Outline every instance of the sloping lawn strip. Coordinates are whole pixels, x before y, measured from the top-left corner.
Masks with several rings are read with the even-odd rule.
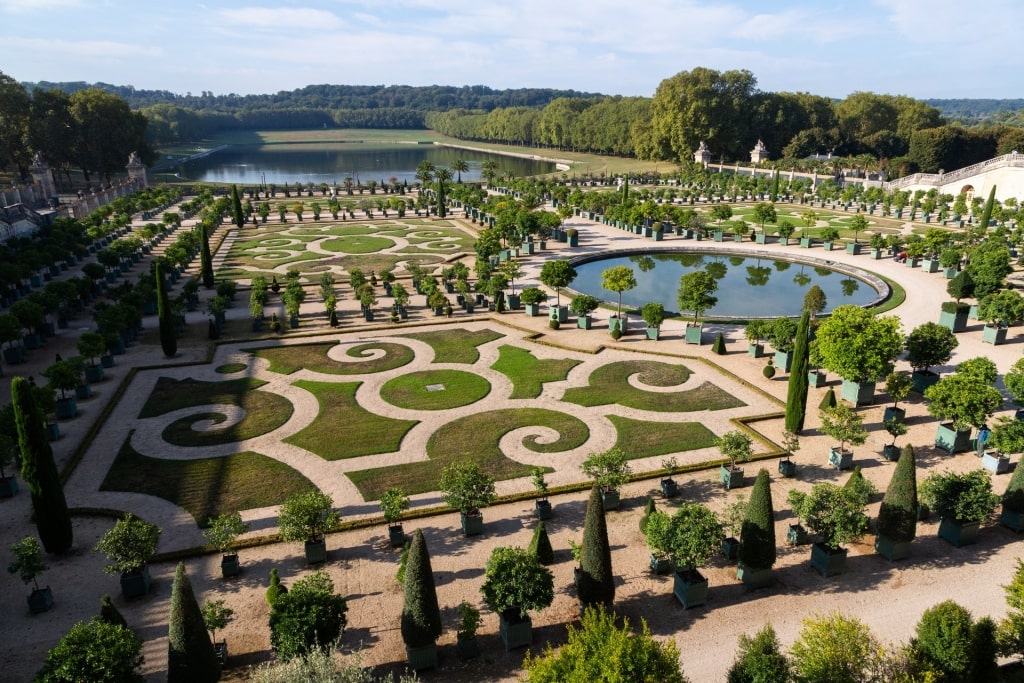
[[[317,416],[310,425],[284,441],[307,450],[329,461],[374,454],[398,451],[405,435],[418,421],[401,420],[379,416],[366,410],[356,402],[355,393],[362,382],[333,383],[298,380],[293,385],[309,391],[317,398],[320,408]]]
[[[452,463],[473,460],[486,472],[498,480],[512,479],[529,475],[532,468],[505,457],[498,446],[502,437],[514,429],[536,425],[548,427],[558,432],[559,437],[554,443],[540,443],[533,436],[524,440],[524,447],[539,453],[557,453],[576,448],[583,444],[590,435],[585,423],[570,415],[539,408],[521,408],[473,414],[450,422],[434,432],[427,444],[428,461],[352,472],[347,474],[366,500],[377,500],[384,491],[393,486],[400,486],[409,494],[422,493],[436,490],[442,469]]]
[[[703,410],[716,410],[744,406],[743,402],[708,382],[692,389],[666,393],[642,391],[629,384],[628,379],[631,375],[639,373],[639,379],[645,384],[662,387],[675,386],[686,382],[692,373],[684,366],[652,361],[617,361],[600,367],[591,373],[588,386],[567,389],[563,397],[564,401],[590,407],[616,403],[631,408],[662,412],[687,412]]]
[[[504,335],[487,329],[475,331],[462,329],[448,329],[442,330],[409,334],[404,336],[421,341],[431,346],[435,353],[434,363],[452,363],[473,364],[479,360],[478,346],[503,337]]]
[[[617,436],[615,447],[621,449],[629,459],[636,459],[705,448],[714,445],[717,436],[700,423],[694,422],[674,422],[668,423],[636,420],[622,416],[608,415],[608,418],[616,428]]]
[[[542,393],[544,383],[550,382],[565,381],[569,372],[582,361],[566,359],[537,359],[529,350],[509,345],[504,345],[499,348],[499,359],[492,365],[493,369],[507,376],[513,384],[513,391],[510,398],[515,399],[537,398]]]
[[[147,457],[136,452],[126,439],[100,487],[101,491],[119,491],[146,494],[164,499],[185,509],[202,525],[211,516],[279,504],[292,495],[314,489],[315,485],[299,472],[272,458],[253,452],[244,452],[228,456],[184,461]]]
[[[456,370],[428,370],[401,375],[386,382],[381,389],[380,394],[385,401],[402,408],[414,410],[442,410],[469,405],[485,397],[491,390],[490,382],[477,374]],[[429,390],[428,386],[441,385],[442,389]]]
[[[331,360],[327,355],[328,351],[335,346],[335,342],[320,343],[245,349],[243,350],[270,361],[269,370],[286,375],[291,374],[301,369],[327,374],[348,375],[378,373],[404,366],[414,359],[414,351],[405,345],[385,342],[371,342],[349,347],[346,351],[346,355],[355,358],[370,355],[371,351],[381,349],[385,351],[383,356],[355,363],[341,363]]]

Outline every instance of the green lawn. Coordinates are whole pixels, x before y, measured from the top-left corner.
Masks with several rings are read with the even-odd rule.
[[[188,378],[181,380],[165,377],[160,377],[139,413],[138,418],[151,418],[181,409],[218,403],[236,405],[245,407],[244,400],[267,382],[252,378],[242,378],[222,381],[210,382]]]
[[[503,337],[505,335],[489,330],[472,331],[463,329],[454,328],[437,331],[414,333],[401,336],[421,341],[432,347],[435,353],[433,363],[449,363],[472,364],[479,360],[478,346]]]
[[[442,410],[469,405],[485,397],[490,391],[491,387],[488,381],[475,373],[453,370],[429,370],[410,373],[393,378],[384,384],[380,391],[381,398],[397,407],[414,410]]]
[[[350,472],[348,476],[358,488],[366,500],[377,500],[384,491],[397,485],[410,494],[436,491],[441,470],[452,462],[475,461],[485,471],[498,480],[510,479],[529,475],[532,468],[506,458],[499,448],[499,440],[511,430],[535,425],[548,427],[558,432],[559,437],[554,443],[540,443],[532,436],[523,441],[527,449],[540,453],[556,453],[580,447],[590,435],[585,423],[567,414],[536,408],[492,411],[467,416],[448,423],[436,431],[430,438],[427,445],[428,461]]]
[[[746,405],[709,381],[695,388],[671,392],[651,392],[638,389],[628,383],[628,378],[637,373],[641,382],[652,386],[667,387],[683,384],[689,379],[690,371],[683,366],[653,361],[619,361],[599,367],[590,376],[588,386],[567,389],[563,397],[564,401],[588,407],[616,404],[638,409],[662,412],[687,412],[703,410],[716,410]]]
[[[99,490],[140,493],[161,498],[184,508],[203,526],[209,517],[237,511],[279,504],[292,495],[314,489],[314,484],[294,469],[269,457],[252,452],[245,452],[223,457],[182,461],[148,457],[135,451],[126,439]]]
[[[324,250],[349,254],[366,254],[384,250],[396,246],[392,240],[376,236],[361,236],[354,235],[326,240],[320,245]]]
[[[509,345],[504,345],[499,348],[499,359],[492,365],[493,369],[507,376],[513,384],[512,399],[536,398],[542,393],[544,383],[562,381],[566,380],[568,373],[581,361],[564,359],[538,359],[529,350]]]
[[[673,422],[669,423],[645,421],[614,415],[607,416],[616,428],[617,436],[615,447],[621,449],[631,459],[635,459],[704,448],[714,446],[716,435],[699,422]]]
[[[274,372],[287,375],[302,369],[328,374],[348,375],[376,373],[391,370],[408,364],[414,359],[414,353],[410,348],[401,344],[382,342],[363,343],[347,348],[345,355],[353,358],[370,357],[362,362],[337,362],[330,359],[326,353],[335,346],[335,342],[309,344],[245,349],[243,350],[270,361],[269,369]],[[376,350],[384,350],[384,354],[378,358],[372,358],[372,352]]]
[[[248,366],[243,363],[227,363],[215,368],[215,372],[222,374],[231,374],[242,371]]]
[[[305,449],[329,461],[388,452],[398,451],[405,435],[418,421],[399,420],[380,416],[366,410],[357,403],[355,394],[361,382],[332,383],[298,380],[293,385],[311,392],[317,398],[319,405],[318,415],[310,425],[284,441]]]

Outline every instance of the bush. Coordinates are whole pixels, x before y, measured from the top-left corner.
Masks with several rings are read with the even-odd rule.
[[[441,618],[430,560],[422,530],[418,529],[414,532],[406,563],[404,579],[404,599],[401,617],[401,633],[406,646],[414,648],[427,646],[436,642],[442,631]]]
[[[442,471],[438,487],[442,492],[444,501],[450,507],[465,514],[475,514],[481,507],[485,507],[494,501],[496,497],[494,478],[482,471],[477,463],[473,461],[457,462],[445,467]]]
[[[104,594],[101,599],[100,611],[97,618],[107,623],[114,625],[122,626],[127,628],[127,622],[113,603],[110,594]]]
[[[908,444],[904,447],[880,506],[877,524],[877,533],[898,542],[908,542],[913,540],[916,535],[918,504],[916,473],[916,460],[912,446]]]
[[[762,373],[765,378],[770,379],[774,378],[777,371],[775,367],[771,362],[763,368]]]
[[[718,355],[726,355],[727,351],[725,342],[723,334],[719,332],[712,346],[712,352]]]
[[[142,683],[145,679],[138,670],[144,660],[141,652],[142,642],[131,630],[123,626],[111,624],[96,617],[89,621],[76,623],[47,654],[43,666],[36,675],[35,682],[40,683],[66,683],[70,681],[88,681],[92,683]]]
[[[930,608],[923,613],[915,629],[916,636],[913,642],[913,646],[918,659],[927,669],[931,669],[941,675],[941,680],[956,681],[966,681],[972,667],[972,650],[971,635],[973,619],[969,611],[952,600],[947,600]]]
[[[578,593],[581,605],[585,607],[601,604],[609,608],[614,600],[615,588],[607,526],[599,484],[595,483],[591,490],[587,505],[579,575]]]
[[[539,521],[532,538],[528,550],[536,556],[541,565],[548,565],[553,564],[555,559],[554,552],[547,533],[545,522]]]
[[[528,612],[542,609],[550,605],[554,598],[553,573],[540,564],[536,555],[527,550],[513,547],[499,547],[494,549],[487,563],[484,582],[480,589],[488,607],[496,613],[505,614],[507,618],[526,617]]]
[[[265,599],[268,605],[273,607],[280,596],[288,592],[287,588],[280,580],[276,566],[270,570],[270,582],[265,594]]]
[[[819,409],[822,411],[827,411],[837,407],[837,401],[834,389],[830,387],[819,404]]]
[[[281,541],[307,541],[320,540],[340,519],[339,513],[333,509],[333,499],[318,489],[294,495],[282,504],[278,518]]]
[[[161,530],[157,527],[128,513],[116,522],[113,527],[104,534],[94,548],[94,552],[100,552],[108,556],[110,562],[103,570],[108,573],[130,573],[140,570],[155,555]]]
[[[558,330],[560,328],[560,324],[559,320],[555,319],[550,319],[549,322],[549,328],[554,330]]]
[[[340,637],[346,623],[347,604],[345,598],[334,593],[333,583],[326,573],[319,571],[295,582],[290,592],[278,596],[270,615],[271,644],[279,660],[288,661],[294,657],[306,654],[317,648],[333,646]]]
[[[610,336],[611,336],[613,340],[618,341],[622,337],[623,333],[621,327],[616,327],[610,332]]]
[[[205,625],[202,614],[183,563],[179,563],[173,582],[168,621],[168,683],[189,682],[214,683],[220,679],[220,661]]]
[[[788,659],[782,651],[777,635],[771,625],[767,624],[751,638],[743,633],[739,637],[736,657],[727,674],[727,683],[785,683],[790,680],[790,668]]]
[[[642,533],[646,533],[646,526],[651,514],[656,511],[656,504],[654,498],[649,496],[645,508],[644,512],[639,521],[639,528]]]
[[[920,490],[921,499],[931,511],[940,517],[962,522],[982,522],[992,515],[999,502],[999,497],[992,493],[991,479],[988,472],[978,469],[963,474],[952,472],[933,473],[922,482]]]
[[[851,490],[856,493],[859,499],[865,507],[869,503],[871,498],[877,491],[874,485],[863,476],[861,466],[857,465],[852,471],[844,487]]]

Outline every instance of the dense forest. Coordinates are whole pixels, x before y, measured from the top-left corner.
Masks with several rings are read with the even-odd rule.
[[[495,90],[484,86],[374,86],[318,85],[263,95],[182,94],[99,83],[19,83],[0,73],[0,166],[25,177],[32,154],[38,151],[55,167],[107,174],[121,169],[129,151],[139,151],[145,161],[155,148],[205,139],[223,131],[344,128],[429,129],[461,139],[672,161],[689,160],[701,142],[707,145],[715,162],[745,161],[758,139],[765,143],[775,166],[795,167],[814,155],[845,158],[849,165],[895,177],[909,172],[959,168],[1013,150],[1024,150],[1024,100],[919,100],[904,96],[857,92],[841,100],[800,92],[761,91],[751,71],[696,68],[662,80],[652,97],[626,97],[550,89]]]

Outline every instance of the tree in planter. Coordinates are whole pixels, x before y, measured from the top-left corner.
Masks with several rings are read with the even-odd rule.
[[[207,542],[218,550],[222,555],[222,571],[225,577],[238,572],[238,558],[234,550],[235,542],[238,536],[249,531],[250,525],[243,522],[238,511],[231,513],[225,513],[211,519],[208,527],[203,533]]]
[[[808,383],[809,365],[809,336],[810,312],[805,309],[798,325],[794,342],[791,372],[788,382],[785,418],[785,427],[787,431],[797,434],[803,430],[806,412],[809,387]]]
[[[790,491],[787,500],[794,513],[809,530],[819,535],[822,544],[830,550],[839,550],[843,546],[860,538],[868,530],[868,519],[863,510],[864,506],[860,494],[851,488],[841,487],[827,482],[814,485],[809,494],[794,489]]]
[[[579,561],[578,592],[580,603],[583,608],[600,604],[610,608],[614,601],[615,587],[610,548],[600,486],[596,481],[588,498],[582,547]]]
[[[158,313],[159,335],[161,348],[166,358],[172,358],[176,355],[177,349],[176,324],[171,309],[159,261],[154,264],[154,272]]]
[[[835,407],[829,410],[822,410],[819,415],[821,422],[821,431],[840,442],[838,448],[833,448],[840,453],[847,452],[845,446],[847,442],[854,446],[864,445],[869,434],[863,426],[863,416],[855,412],[853,408],[844,403],[838,403]]]
[[[415,668],[426,668],[426,666],[436,666],[436,641],[442,633],[441,617],[429,554],[422,531],[418,528],[414,533],[407,559],[404,580],[404,599],[401,617],[401,631],[411,665]],[[420,648],[433,649],[422,658],[415,656]]]
[[[296,657],[305,655],[314,650],[333,646],[340,637],[347,622],[346,614],[348,607],[344,597],[334,593],[334,583],[324,571],[320,571],[296,581],[288,592],[278,596],[271,610],[269,621],[272,646],[278,659],[288,661]]]
[[[694,312],[693,324],[696,325],[699,318],[706,310],[715,306],[719,300],[714,295],[718,288],[718,281],[705,270],[690,272],[680,277],[677,299],[681,310]]]
[[[745,336],[752,347],[761,347],[761,341],[768,335],[768,321],[763,319],[751,319],[745,327]],[[761,352],[763,350],[758,350],[758,358]]]
[[[81,355],[89,360],[89,367],[96,368],[96,359],[104,354],[106,350],[106,342],[104,338],[101,334],[94,332],[84,332],[79,338],[76,344],[76,348]],[[102,378],[103,374],[102,369],[91,372],[87,369],[87,378],[91,382],[97,381]]]
[[[875,316],[864,308],[852,305],[843,305],[834,309],[830,317],[819,326],[815,339],[816,351],[823,367],[842,376],[846,381],[860,384],[875,382],[889,372],[893,362],[904,346],[904,340],[899,319],[895,316]]]
[[[658,330],[665,319],[665,312],[664,305],[659,302],[649,302],[643,306],[641,313],[642,317],[649,329]]]
[[[930,367],[947,363],[951,359],[953,351],[958,345],[958,341],[955,335],[948,327],[932,322],[928,322],[921,325],[912,330],[906,341],[907,354],[906,359],[916,373],[931,374]]]
[[[183,562],[177,568],[172,588],[168,621],[168,683],[194,681],[214,683],[220,679],[220,662],[204,622],[202,613],[195,596]]]
[[[980,300],[997,291],[1004,285],[1005,279],[1013,270],[1012,262],[1006,242],[999,240],[987,240],[976,245],[969,251],[969,261],[964,271],[969,274],[974,283],[974,296]]]
[[[769,623],[762,628],[752,638],[742,633],[739,637],[736,656],[727,674],[727,683],[784,683],[791,680],[790,664],[784,652],[774,629]]]
[[[45,422],[33,393],[31,384],[23,377],[14,377],[11,382],[12,403],[22,463],[21,468],[22,479],[30,491],[35,521],[40,539],[47,553],[60,554],[70,549],[73,541],[73,530],[60,478],[45,431]]]
[[[65,634],[54,648],[48,651],[44,662],[34,680],[40,683],[65,683],[69,681],[88,681],[96,683],[143,683],[145,679],[138,669],[143,664],[142,641],[134,632],[126,627],[108,623],[98,618],[94,618],[86,622],[78,622]]]
[[[622,314],[622,293],[633,289],[638,285],[633,269],[628,266],[622,265],[609,268],[602,271],[602,288],[617,293],[618,297],[618,301],[616,317],[621,319],[621,326],[624,331],[627,326],[627,321]]]
[[[954,298],[956,304],[960,304],[961,300],[967,298],[972,298],[975,293],[975,284],[973,278],[967,270],[962,270],[948,282],[946,290],[949,295]]]
[[[1002,404],[1002,394],[992,384],[995,378],[987,372],[973,372],[974,366],[968,360],[958,366],[957,371],[942,378],[936,383],[926,389],[924,395],[928,402],[927,409],[935,417],[952,423],[952,428],[958,431],[968,430],[972,427],[980,428]]]
[[[913,447],[908,444],[904,447],[880,506],[876,529],[875,550],[892,560],[905,558],[909,553],[909,544],[915,539],[919,508],[916,473],[916,460]]]
[[[453,462],[442,470],[438,486],[442,493],[442,498],[449,507],[460,512],[465,525],[467,518],[480,516],[480,508],[490,505],[496,498],[494,478],[480,469],[475,461]]]
[[[774,223],[777,219],[777,214],[774,205],[770,203],[760,202],[755,205],[752,214],[753,220],[759,224],[761,232],[764,233],[764,227],[765,223]]]
[[[575,315],[582,318],[588,317],[595,310],[600,306],[600,300],[590,295],[580,294],[573,298],[569,305],[570,311]]]
[[[17,573],[21,579],[26,585],[32,582],[33,588],[32,593],[29,597],[29,607],[32,612],[47,611],[52,603],[52,594],[48,586],[44,589],[40,589],[36,578],[49,568],[42,559],[42,552],[38,542],[34,537],[28,536],[10,546],[11,555],[15,558],[8,564],[7,570],[11,573]],[[37,604],[36,600],[42,600],[41,604]]]
[[[201,613],[204,626],[209,633],[214,647],[220,659],[222,665],[226,663],[227,653],[227,646],[226,641],[216,642],[216,632],[225,628],[235,613],[231,608],[226,607],[224,600],[205,600],[201,608]]]
[[[117,521],[100,539],[92,551],[107,555],[109,562],[103,570],[108,573],[119,573],[122,577],[145,574],[147,562],[156,554],[158,540],[162,530],[158,526],[135,517],[129,513]],[[145,587],[148,591],[148,574]]]
[[[919,491],[922,502],[944,521],[953,522],[959,525],[979,524],[991,516],[999,502],[999,497],[992,492],[991,479],[988,472],[978,469],[966,473],[944,472],[936,472],[928,476],[921,484]],[[944,530],[940,523],[940,537]],[[968,538],[964,543],[974,542]]]
[[[401,523],[402,514],[411,506],[410,498],[401,487],[391,487],[382,494],[379,502],[385,521],[389,528],[390,543],[392,547],[401,547],[405,541],[405,537]]]
[[[583,473],[592,478],[599,487],[602,492],[609,493],[617,490],[623,485],[628,482],[632,472],[624,452],[616,447],[604,452],[591,454],[582,464]]]
[[[745,507],[745,512],[741,527],[738,561],[738,578],[742,578],[748,586],[758,587],[766,584],[764,577],[758,577],[756,573],[771,569],[776,561],[776,543],[773,505],[770,486],[770,480],[767,470],[761,468],[755,481],[750,500]]]
[[[536,287],[525,287],[521,293],[521,302],[525,305],[539,305],[547,300],[548,296],[544,291]]]
[[[306,543],[308,561],[326,561],[325,535],[340,521],[340,515],[333,507],[333,501],[330,496],[318,489],[293,495],[282,504],[278,517],[278,523],[281,540],[288,542],[299,541]],[[322,545],[322,552],[310,551],[313,544]]]
[[[1024,315],[1024,299],[1016,291],[1004,289],[989,294],[979,301],[978,310],[979,319],[988,322],[990,327],[1006,327],[1020,321]]]
[[[900,401],[905,400],[909,395],[913,385],[912,379],[908,373],[899,371],[893,371],[885,378],[885,390],[891,400],[893,400],[893,406],[885,411],[889,415],[902,419],[904,411],[898,407]]]
[[[1024,655],[1024,561],[1018,558],[1016,562],[1016,567],[1010,584],[1003,586],[1009,609],[1006,616],[999,623],[997,629],[997,641],[999,654],[1003,656],[1019,656]]]
[[[705,604],[707,581],[698,570],[721,550],[725,535],[718,517],[703,504],[684,502],[671,517],[660,511],[653,512],[647,523],[647,535],[656,537],[658,544],[675,564],[677,578],[687,585],[702,584],[704,589],[695,595],[680,590],[677,580],[676,594],[685,607]]]
[[[527,683],[557,683],[561,681],[657,681],[661,683],[687,683],[679,665],[679,653],[673,640],[661,641],[653,638],[645,622],[641,620],[640,633],[634,632],[629,621],[601,608],[585,609],[579,628],[568,625],[568,642],[556,650],[549,642],[542,654],[534,656],[527,652],[523,665],[527,673]]]
[[[545,477],[545,468],[538,466],[531,469],[532,482],[537,493],[538,497],[535,503],[535,512],[539,519],[543,520],[551,517],[551,505],[547,498],[547,494],[549,487]]]
[[[506,629],[503,639],[507,649],[529,644],[529,638],[516,638],[511,632],[511,625],[523,622],[529,623],[528,613],[546,608],[554,601],[554,581],[552,572],[540,564],[536,555],[527,550],[513,547],[498,547],[493,550],[485,568],[485,579],[480,589],[487,607],[500,615]]]
[[[560,259],[547,261],[542,266],[539,277],[541,283],[555,291],[556,295],[556,305],[560,307],[560,289],[569,286],[576,277],[578,272],[570,265],[569,261]]]
[[[752,440],[750,436],[740,430],[732,430],[715,439],[715,444],[722,456],[729,460],[728,465],[721,465],[721,481],[728,489],[742,482],[743,469],[737,466],[737,462],[745,463],[749,461],[752,455]],[[739,480],[734,482],[733,478]]]

